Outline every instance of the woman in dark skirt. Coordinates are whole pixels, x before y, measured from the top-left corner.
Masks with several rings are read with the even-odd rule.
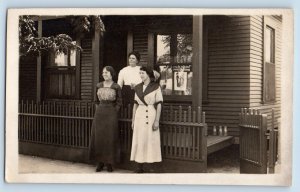
[[[122,95],[120,86],[112,80],[115,75],[114,69],[110,66],[104,67],[102,75],[104,79],[104,81],[97,84],[97,95],[99,100],[99,104],[97,105],[92,125],[90,145],[89,149],[90,155],[90,160],[96,160],[97,164],[96,172],[101,172],[106,164],[107,167],[107,171],[112,173],[113,169],[113,165],[120,161],[120,146],[118,124],[118,112],[122,103]]]

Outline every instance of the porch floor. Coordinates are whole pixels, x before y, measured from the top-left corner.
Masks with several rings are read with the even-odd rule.
[[[215,152],[227,147],[233,144],[234,140],[234,137],[232,136],[213,136],[209,135],[207,138],[207,151],[208,155]]]

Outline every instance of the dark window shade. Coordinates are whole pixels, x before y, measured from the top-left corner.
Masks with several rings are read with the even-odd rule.
[[[46,98],[57,99],[70,99],[75,98],[76,94],[76,90],[75,86],[76,80],[76,68],[74,67],[66,67],[62,68],[57,68],[47,69],[46,73],[46,77],[45,88]]]
[[[274,102],[276,99],[276,81],[275,72],[276,68],[275,61],[275,30],[265,19],[264,32],[264,71],[263,78],[264,76],[263,89],[263,102]]]
[[[276,94],[275,93],[276,89],[275,84],[276,81],[275,76],[275,65],[272,63],[265,63],[265,67],[264,76],[265,74],[264,83],[264,99],[266,102],[271,101],[275,101],[276,97],[275,99]]]

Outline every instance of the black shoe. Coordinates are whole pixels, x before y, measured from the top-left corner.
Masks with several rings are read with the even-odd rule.
[[[142,169],[138,169],[133,172],[136,173],[140,174],[146,172]]]
[[[111,164],[108,164],[107,167],[107,171],[109,172],[113,172],[113,169]]]
[[[102,163],[98,163],[96,168],[96,172],[101,172],[103,170],[104,164]]]

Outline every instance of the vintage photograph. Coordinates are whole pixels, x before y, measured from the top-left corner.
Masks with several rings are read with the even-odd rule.
[[[127,11],[121,14],[92,14],[88,12],[79,14],[66,14],[61,10],[55,14],[19,13],[14,29],[18,28],[17,47],[17,65],[18,76],[14,77],[17,82],[17,125],[16,129],[17,141],[17,170],[19,175],[46,174],[91,174],[95,176],[109,177],[114,175],[143,176],[194,174],[208,175],[221,173],[228,175],[242,176],[264,175],[274,177],[283,174],[283,159],[282,142],[288,141],[282,136],[282,132],[292,132],[291,127],[282,127],[282,107],[285,101],[282,95],[283,77],[282,68],[288,64],[283,62],[283,49],[286,42],[283,41],[285,13],[281,11],[263,14],[250,14],[233,13],[188,14],[188,12],[168,14],[161,12],[131,14]],[[8,72],[8,76],[14,75]]]

